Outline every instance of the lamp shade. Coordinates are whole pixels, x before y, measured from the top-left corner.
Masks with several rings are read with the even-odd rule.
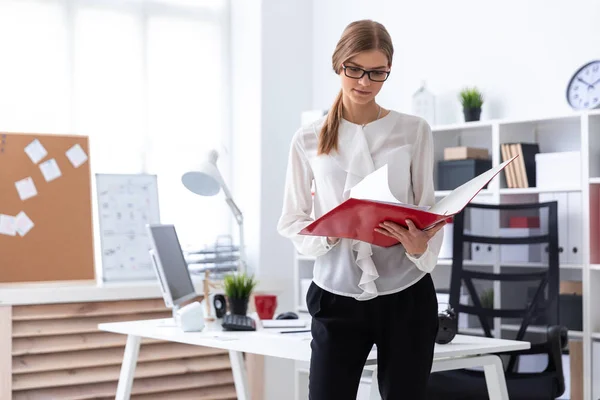
[[[212,196],[218,194],[223,185],[223,179],[216,165],[218,154],[215,150],[211,150],[206,159],[195,169],[187,172],[182,175],[182,183],[187,189],[196,194],[203,196]]]

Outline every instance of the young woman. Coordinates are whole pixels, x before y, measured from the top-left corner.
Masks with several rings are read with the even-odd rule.
[[[397,239],[399,244],[386,249],[356,240],[298,235],[299,231],[317,218],[347,199],[351,188],[376,169],[388,163],[390,189],[397,199],[405,203],[426,206],[434,205],[432,137],[430,127],[423,119],[383,108],[374,100],[390,73],[393,55],[392,41],[385,27],[375,21],[364,20],[351,23],[343,32],[332,57],[333,69],[341,78],[341,90],[326,117],[297,131],[292,139],[285,188],[283,209],[278,225],[279,233],[291,239],[299,253],[316,256],[313,281],[306,297],[312,320],[312,333],[309,390],[311,400],[336,400],[355,399],[365,360],[375,344],[378,352],[378,373],[380,393],[384,399],[425,399],[428,379],[432,363],[434,343],[438,327],[436,295],[430,274],[436,263],[442,239],[442,223],[427,231],[420,231],[408,220],[408,229],[389,221],[376,228],[379,233]],[[314,204],[311,192],[314,182]]]

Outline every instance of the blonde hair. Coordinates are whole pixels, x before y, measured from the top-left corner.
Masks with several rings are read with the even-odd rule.
[[[342,64],[360,52],[372,50],[380,50],[388,57],[388,65],[391,65],[393,56],[393,47],[391,38],[385,27],[380,23],[370,20],[360,20],[351,23],[345,28],[339,40],[332,56],[332,66],[335,73],[339,74],[342,68]],[[338,130],[342,114],[342,91],[341,89],[328,113],[327,118],[320,132],[318,148],[318,154],[328,154],[333,150],[337,151],[338,143]]]

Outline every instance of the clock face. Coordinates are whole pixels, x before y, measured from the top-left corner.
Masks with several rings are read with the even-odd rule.
[[[567,102],[575,109],[592,109],[600,107],[600,61],[594,61],[585,65],[578,70],[572,78],[567,88]]]

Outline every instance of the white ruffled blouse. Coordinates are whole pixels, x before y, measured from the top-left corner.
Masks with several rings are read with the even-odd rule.
[[[351,189],[367,175],[388,163],[390,190],[399,201],[420,206],[432,206],[435,202],[433,178],[434,153],[431,129],[423,119],[391,110],[387,115],[364,126],[352,123],[343,119],[340,124],[338,139],[338,151],[333,151],[328,155],[317,155],[318,135],[326,117],[299,129],[293,137],[290,148],[282,212],[277,228],[280,234],[291,239],[299,253],[316,257],[313,278],[315,284],[333,293],[363,300],[400,291],[415,283],[436,266],[443,237],[443,229],[430,239],[427,250],[417,258],[407,253],[401,244],[386,248],[351,239],[342,239],[333,245],[328,245],[327,238],[297,234],[307,225],[347,199]],[[314,182],[314,201],[311,191]]]

